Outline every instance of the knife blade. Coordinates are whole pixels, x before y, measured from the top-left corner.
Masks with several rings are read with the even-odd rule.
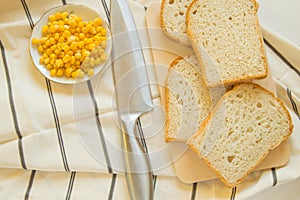
[[[149,157],[141,142],[142,136],[138,135],[137,122],[138,118],[143,114],[153,110],[153,104],[145,62],[141,44],[134,20],[130,9],[126,0],[113,0],[110,5],[111,13],[112,52],[112,65],[115,84],[116,99],[119,119],[122,132],[123,149],[126,179],[129,192],[131,199],[136,200],[148,200],[153,199],[153,183],[152,172]]]

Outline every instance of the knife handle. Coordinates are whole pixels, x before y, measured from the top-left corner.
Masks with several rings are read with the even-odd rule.
[[[133,120],[129,122],[122,122],[122,132],[124,152],[125,170],[126,168],[125,174],[129,192],[131,200],[153,200],[153,177],[149,157],[141,143],[141,141],[138,135],[137,129],[136,120]]]

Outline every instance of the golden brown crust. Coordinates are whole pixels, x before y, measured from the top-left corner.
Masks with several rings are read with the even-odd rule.
[[[179,141],[184,141],[182,140],[177,138],[171,137],[168,131],[170,126],[170,121],[169,110],[170,100],[169,96],[170,94],[168,82],[168,80],[166,77],[165,84],[165,105],[166,119],[165,136],[165,140],[166,142]],[[174,67],[179,61],[183,59],[183,57],[178,57],[174,60],[173,60],[169,67],[167,74],[167,78],[169,76],[171,72]]]
[[[249,174],[262,162],[271,150],[277,147],[283,142],[287,140],[292,133],[293,127],[292,120],[289,112],[282,101],[278,98],[271,92],[263,87],[257,84],[253,83],[246,83],[265,92],[277,101],[283,109],[286,114],[286,117],[287,115],[290,126],[288,132],[281,142],[270,147],[268,151],[266,151],[256,163],[246,172],[244,176],[242,176],[239,180],[234,183],[231,183],[226,180],[221,174],[217,168],[215,168],[205,156],[201,155],[201,153],[193,144],[189,143],[189,148],[200,156],[202,156],[205,162],[209,167],[209,168],[213,170],[226,186],[230,187],[234,187],[243,181],[246,177]],[[235,92],[243,83],[234,86],[233,89],[224,94],[220,99],[217,104],[201,125],[198,131],[191,139],[194,138],[198,137],[200,134],[204,134],[203,131],[211,119],[214,115],[224,99],[226,99],[230,94]]]
[[[258,19],[258,16],[256,16],[256,20],[255,25],[257,30],[257,34],[259,34],[260,46],[261,54],[264,62],[265,70],[265,74],[262,74],[250,76],[245,76],[243,77],[230,80],[231,81],[227,80],[221,82],[215,83],[214,84],[210,83],[204,77],[204,80],[208,87],[213,88],[211,87],[216,87],[222,85],[227,86],[237,84],[243,82],[248,82],[250,81],[262,79],[267,77],[268,73],[268,67],[265,49],[261,30]],[[191,44],[198,59],[199,65],[204,75],[206,74],[205,66],[200,52],[196,50],[199,48],[197,46],[199,45],[195,42],[196,37],[193,35],[193,31],[190,28],[191,19],[190,18],[190,11],[194,5],[198,2],[198,0],[194,0],[189,6],[187,9],[186,17],[187,27],[187,35],[190,39]],[[254,9],[257,13],[259,7],[258,3],[254,0],[249,0],[253,3],[254,7]]]

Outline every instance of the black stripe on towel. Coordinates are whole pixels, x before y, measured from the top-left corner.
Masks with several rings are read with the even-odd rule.
[[[74,182],[75,180],[76,172],[71,172],[71,174],[70,178],[67,192],[66,197],[65,199],[68,200],[70,200],[73,189]]]
[[[153,175],[153,184],[154,192],[156,188],[157,176],[157,175]]]
[[[109,25],[110,23],[110,12],[108,6],[106,2],[106,0],[101,0],[103,8],[104,8]]]
[[[296,103],[293,98],[292,95],[292,93],[290,89],[288,87],[287,89],[287,94],[289,98],[292,105],[293,109],[299,120],[300,120],[300,117]]]
[[[117,176],[117,174],[113,174],[112,177],[110,188],[108,198],[108,200],[112,200],[113,199],[113,195],[115,187],[116,180]]]
[[[230,200],[235,200],[236,193],[237,191],[237,187],[233,187],[235,188],[232,188],[232,192],[231,195]]]
[[[265,44],[281,59],[286,64],[300,76],[300,72],[297,69],[297,68],[292,65],[280,52],[265,39],[264,40]]]
[[[52,91],[51,85],[49,80],[47,78],[46,80],[47,88],[50,101],[52,109],[54,120],[55,122],[57,135],[60,149],[61,154],[63,161],[63,163],[65,171],[70,171],[69,166],[67,160],[66,154],[64,146],[63,137],[62,139],[62,134],[59,121],[56,107],[55,102]]]
[[[195,200],[196,198],[197,186],[197,182],[193,183],[192,191],[191,200]]]
[[[28,200],[30,196],[30,193],[33,185],[34,177],[35,179],[36,170],[32,170],[30,176],[26,191],[25,195],[24,200]]]
[[[23,148],[23,144],[22,139],[23,137],[20,130],[17,117],[16,110],[14,103],[14,99],[12,89],[11,81],[9,71],[9,69],[6,58],[5,50],[1,40],[0,39],[0,44],[1,52],[4,68],[7,83],[9,99],[10,107],[13,119],[14,125],[15,130],[18,138],[18,149],[20,160],[21,165],[23,169],[27,169]]]
[[[274,168],[271,168],[273,180],[273,184],[272,185],[273,187],[277,185],[277,177],[276,168],[272,167]]]
[[[23,6],[25,12],[31,28],[35,27],[34,26],[34,24],[30,13],[27,5],[25,0],[21,0],[21,2]]]
[[[70,171],[69,166],[67,160],[65,149],[62,136],[59,120],[58,115],[52,90],[50,80],[46,78],[45,79],[46,83],[49,97],[53,115],[56,127],[57,135],[59,143],[61,153],[63,161],[63,163],[65,171]],[[31,15],[25,0],[21,0],[22,6],[23,4],[23,9],[24,9],[30,25],[31,29],[33,29],[34,25]]]
[[[104,153],[105,158],[107,166],[108,172],[111,173],[112,173],[111,163],[110,160],[107,147],[106,145],[105,138],[103,132],[101,123],[99,117],[99,111],[96,99],[95,98],[94,92],[93,89],[91,82],[92,81],[87,81],[87,83],[91,99],[93,103],[94,107],[95,114],[95,118],[101,142]]]

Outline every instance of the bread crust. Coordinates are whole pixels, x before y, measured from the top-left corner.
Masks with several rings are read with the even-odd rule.
[[[237,84],[243,82],[250,82],[250,81],[262,79],[267,77],[268,73],[268,63],[265,50],[262,34],[262,32],[259,23],[257,15],[255,18],[255,24],[257,31],[257,33],[259,36],[260,49],[265,69],[265,73],[263,74],[254,75],[250,76],[244,76],[242,77],[229,80],[222,80],[222,82],[214,83],[209,83],[205,77],[204,80],[206,83],[208,87],[216,87],[222,85],[227,86]],[[195,42],[197,40],[196,39],[189,25],[191,23],[191,19],[190,15],[192,7],[200,0],[193,0],[191,4],[188,6],[186,15],[187,29],[187,34],[190,39],[191,45],[198,59],[199,65],[204,75],[206,74],[205,63],[204,65],[203,57],[198,49],[199,44]],[[253,4],[253,9],[257,12],[259,5],[255,0],[250,0]]]
[[[261,90],[273,98],[274,98],[274,100],[278,102],[283,109],[288,119],[287,119],[290,125],[288,132],[285,136],[282,141],[277,144],[273,144],[260,158],[254,165],[250,167],[248,171],[239,179],[236,182],[232,183],[228,181],[223,177],[218,169],[213,166],[209,160],[205,156],[201,154],[200,150],[195,147],[194,146],[191,142],[192,139],[197,137],[202,134],[205,134],[204,131],[205,128],[209,123],[221,105],[222,101],[224,101],[230,94],[235,92],[239,87],[241,85],[246,83],[241,83],[234,86],[233,89],[225,93],[220,99],[216,105],[211,112],[202,123],[198,131],[188,142],[189,148],[201,157],[209,167],[212,171],[214,171],[217,175],[227,187],[231,187],[231,188],[236,186],[244,180],[248,174],[249,174],[263,161],[270,151],[277,147],[283,142],[287,140],[292,133],[293,129],[293,126],[291,117],[289,112],[282,101],[278,98],[272,93],[266,89],[259,85],[254,83],[247,83],[253,87],[257,88]]]

